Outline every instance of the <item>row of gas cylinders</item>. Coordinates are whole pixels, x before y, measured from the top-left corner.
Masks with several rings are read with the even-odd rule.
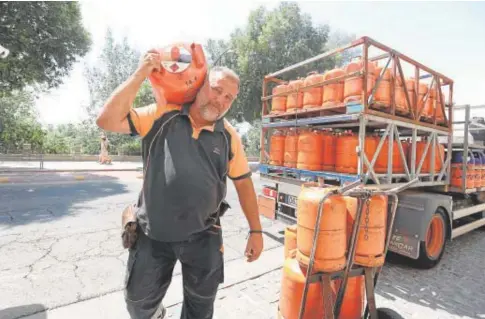
[[[467,169],[465,181],[465,189],[485,187],[485,153],[482,151],[473,151],[466,157],[466,169]],[[462,178],[463,174],[463,152],[457,152],[453,154],[452,158],[451,173],[451,186],[462,188],[463,186],[463,182]]]
[[[356,151],[359,144],[358,135],[349,132],[335,133],[331,130],[305,129],[291,128],[287,130],[274,130],[270,140],[270,164],[273,165],[315,171],[331,171],[350,174],[357,174],[358,156]],[[385,139],[374,166],[375,173],[388,173],[388,157],[389,141]],[[381,138],[379,135],[365,136],[364,151],[370,163],[371,162]],[[405,173],[404,163],[400,154],[398,142],[393,140],[393,150],[392,173]],[[444,159],[444,148],[441,144],[435,148],[435,172],[440,172],[442,165],[438,152],[442,153],[440,158]],[[416,168],[426,148],[427,140],[416,142]],[[421,173],[427,173],[431,172],[431,145],[422,166]],[[409,168],[411,162],[410,141],[401,141],[405,157]],[[368,167],[364,166],[364,172]]]
[[[280,302],[279,306],[282,317],[286,319],[294,319],[298,318],[309,263],[320,199],[332,188],[325,188],[319,187],[312,183],[304,184],[298,198],[297,211],[297,225],[287,227],[285,231],[285,259],[282,277]],[[325,200],[317,241],[317,247],[312,272],[336,272],[344,269],[349,250],[348,244],[352,231],[357,212],[357,199],[352,197],[337,195],[332,195]],[[363,207],[359,232],[357,238],[354,260],[354,264],[369,267],[378,267],[384,264],[384,253],[387,225],[387,196],[377,195],[371,197]],[[349,277],[341,308],[340,319],[354,319],[361,318],[364,304],[364,279],[362,275],[357,277]],[[304,318],[323,318],[325,307],[321,282],[311,284],[308,291]],[[333,300],[335,300],[337,290],[341,283],[339,279],[332,281]]]
[[[271,114],[279,114],[290,112],[294,112],[301,109],[308,109],[327,106],[332,107],[338,104],[358,101],[361,102],[363,97],[363,76],[351,77],[332,83],[306,89],[299,90],[303,87],[310,86],[325,81],[339,78],[352,73],[364,70],[364,63],[361,58],[346,65],[343,69],[337,68],[322,74],[312,72],[305,78],[300,78],[290,81],[286,84],[281,84],[273,88],[272,95],[283,94],[272,98]],[[418,107],[413,110],[416,115],[421,108],[421,119],[430,120],[434,117],[435,107],[438,123],[443,123],[445,118],[441,108],[441,101],[438,97],[438,90],[434,87],[430,89],[426,83],[419,82],[417,97],[416,96],[416,81],[412,78],[406,78],[405,84],[411,107]],[[376,89],[373,102],[380,105],[384,111],[389,111],[391,103],[391,87],[393,75],[390,68],[386,68]],[[405,116],[412,115],[409,110],[405,93],[405,89],[400,76],[394,76],[395,108],[397,114]],[[367,91],[368,96],[371,94],[384,67],[378,67],[376,62],[368,62]],[[423,106],[424,98],[429,90],[429,96]],[[298,90],[294,93],[284,94],[294,90]],[[445,101],[444,93],[441,100]],[[417,98],[417,105],[415,103]]]

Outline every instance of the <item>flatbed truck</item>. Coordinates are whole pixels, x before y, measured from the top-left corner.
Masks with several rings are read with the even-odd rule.
[[[363,37],[344,47],[324,53],[268,75],[263,80],[261,146],[259,173],[264,185],[262,193],[258,195],[260,214],[272,219],[280,219],[289,223],[297,223],[297,203],[302,184],[309,182],[316,182],[334,185],[343,185],[357,181],[384,189],[389,189],[418,178],[412,188],[399,194],[399,201],[388,251],[414,259],[416,266],[423,268],[433,268],[442,258],[447,242],[485,225],[485,186],[478,182],[485,171],[485,161],[472,165],[466,160],[481,150],[485,150],[485,125],[483,117],[478,116],[485,106],[453,105],[453,80],[396,51],[368,37]],[[282,78],[285,74],[296,74],[300,68],[307,70],[309,65],[358,47],[362,48],[363,69],[357,76],[362,77],[362,100],[355,102],[341,103],[275,114],[270,112],[270,100],[283,94],[268,94],[270,84],[290,83]],[[271,165],[268,143],[273,129],[284,130],[292,127],[343,130],[352,130],[359,137],[359,144],[355,151],[358,157],[357,174],[349,174],[332,171],[318,171],[286,167],[281,165]],[[423,121],[420,116],[418,89],[420,81],[428,80],[429,88],[435,87],[439,94],[434,104],[435,109],[441,98],[442,114],[447,114],[442,124],[438,123],[436,109],[430,122]],[[411,94],[405,86],[407,105],[411,114],[406,117],[398,114],[395,103],[395,80],[405,83],[403,68],[404,63],[414,71],[416,90]],[[405,174],[395,174],[392,170],[395,147],[388,147],[388,173],[375,173],[374,166],[385,139],[392,145],[397,140],[399,154],[404,162]],[[373,100],[386,68],[392,69],[390,105],[384,108]],[[377,78],[373,90],[367,90],[368,62],[386,61],[385,66]],[[365,138],[370,134],[379,134],[380,140],[373,158],[368,158],[363,150]],[[323,81],[286,92],[290,94],[329,84],[356,76],[355,72],[336,79]],[[442,164],[439,171],[435,170],[435,160],[431,161],[429,172],[423,173],[421,169],[428,152]],[[417,152],[417,143],[419,139],[427,141],[424,152]],[[468,187],[468,179],[477,177],[477,187]],[[409,149],[406,156],[403,149],[404,138],[409,140]],[[456,172],[461,172],[461,184],[456,183]],[[440,144],[444,149],[444,158],[436,149]],[[427,93],[421,100],[422,106],[429,97]],[[443,98],[445,89],[448,95],[447,104]],[[371,56],[372,49],[380,54]],[[454,117],[459,115],[461,119],[453,121]],[[459,136],[458,132],[463,132],[463,136]],[[455,182],[452,186],[452,175]]]

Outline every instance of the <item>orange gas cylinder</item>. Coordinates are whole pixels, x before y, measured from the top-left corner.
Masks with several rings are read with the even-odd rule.
[[[304,93],[303,91],[299,89],[303,86],[304,82],[302,79],[298,79],[289,82],[288,91],[294,90],[300,90],[298,92],[290,93],[288,96],[286,108],[287,112],[293,112],[302,108],[303,106],[303,97]]]
[[[285,259],[291,257],[291,252],[297,249],[297,225],[292,225],[285,228],[284,237],[284,253]]]
[[[413,108],[415,104],[414,102],[415,96],[414,98],[415,90],[415,81],[412,79],[407,79],[405,83],[410,103],[410,108],[408,105],[403,84],[400,76],[396,76],[395,87],[395,104],[396,110],[401,114],[405,115],[410,114],[410,109],[414,109]]]
[[[344,84],[344,80],[334,83],[324,85],[323,90],[323,98],[322,100],[323,106],[331,106],[335,104],[342,103],[343,101]],[[325,81],[337,78],[345,75],[345,71],[341,69],[334,69],[327,72],[323,75],[323,80]]]
[[[442,124],[445,123],[445,115],[442,110],[441,107],[441,100],[438,98],[437,97],[436,104],[436,114],[437,122],[438,124]],[[442,95],[442,99],[446,105],[445,97],[443,93]]]
[[[322,153],[323,155],[322,143],[323,145],[323,135],[321,131],[315,130],[311,130],[305,129],[300,132],[298,140],[298,146],[297,168],[302,169],[316,171],[322,170],[323,162]]]
[[[270,164],[273,165],[282,166],[284,162],[284,151],[285,141],[286,137],[283,132],[279,130],[275,130],[271,137],[270,144]]]
[[[322,104],[323,91],[323,87],[321,85],[320,87],[316,87],[308,89],[305,89],[303,99],[303,108],[309,108],[320,107]],[[304,81],[304,86],[315,84],[323,81],[323,75],[316,72],[311,72]]]
[[[359,265],[370,267],[381,266],[384,262],[384,250],[387,227],[387,196],[381,195],[373,195],[368,201],[364,203],[361,219],[359,231],[356,243],[356,248],[354,262]],[[347,217],[348,225],[348,231],[352,231],[353,224],[357,213],[357,199],[353,197],[345,196],[348,213]]]
[[[365,293],[364,276],[359,276],[357,277],[349,277],[347,282],[347,286],[345,292],[342,302],[340,313],[338,319],[361,319],[364,307],[364,299]],[[341,280],[336,278],[335,283],[335,292],[341,285]]]
[[[361,101],[363,93],[363,76],[358,76],[345,79],[344,90],[344,101],[345,103],[353,101]],[[367,93],[370,94],[375,84],[376,78],[376,67],[374,63],[368,61],[367,66],[368,64],[367,71],[368,71],[367,78]],[[355,61],[348,64],[345,68],[345,73],[348,74],[363,70],[364,68],[364,63],[362,59],[359,59]]]
[[[274,114],[283,113],[286,111],[287,97],[288,96],[285,95],[281,96],[273,97],[272,100],[271,112],[270,113]],[[272,93],[273,95],[287,92],[288,89],[288,85],[282,84],[273,88]]]
[[[389,140],[387,137],[384,142],[375,164],[375,173],[387,173],[388,167],[388,158],[389,144]],[[392,173],[404,173],[404,162],[400,154],[398,143],[395,139],[393,142],[392,159]],[[403,150],[405,157],[406,155],[405,149],[403,145]],[[377,143],[381,140],[379,139]]]
[[[474,186],[477,188],[482,187],[482,177],[481,179],[482,174],[483,164],[482,165],[483,157],[483,153],[477,151],[473,151],[474,163]]]
[[[479,167],[479,172],[477,175],[477,179],[479,179],[475,181],[475,187],[485,187],[485,154],[481,151],[476,151],[475,154],[475,165]]]
[[[429,90],[429,95],[427,100],[425,104],[425,111],[423,112],[428,120],[433,120],[434,118],[434,102],[436,98],[436,88],[435,90],[434,88]]]
[[[346,204],[342,196],[338,195],[332,195],[324,201],[322,211],[319,233],[317,239],[317,247],[313,271],[337,271],[343,269],[345,265],[346,239],[346,225],[347,213]],[[319,202],[328,191],[335,188],[325,188],[317,187],[315,183],[307,183],[303,185],[297,201],[297,250],[296,259],[303,265],[308,266],[310,258],[317,216],[318,212]]]
[[[444,146],[440,143],[439,146],[435,148],[435,170],[434,168],[435,173],[439,173],[441,171],[442,165],[439,155],[443,160],[445,157],[444,150]],[[415,164],[417,169],[426,148],[427,142],[426,140],[416,142],[416,159]],[[431,143],[429,147],[424,161],[421,168],[421,173],[430,173],[431,167],[431,163],[432,159],[431,156],[433,144]],[[411,166],[411,151],[409,151],[408,156],[408,165]]]
[[[302,300],[304,287],[307,273],[305,267],[300,265],[296,259],[292,258],[287,258],[284,263],[283,267],[281,285],[281,290],[279,304],[279,309],[281,316],[285,319],[298,319]],[[305,307],[304,319],[308,319],[323,318],[325,309],[324,307],[323,288],[322,281],[317,282],[309,285]],[[332,296],[335,300],[335,291],[333,291]]]
[[[427,103],[424,104],[424,109],[423,107],[423,103],[425,96],[428,92],[428,85],[424,83],[420,83],[419,85],[419,89],[418,94],[419,92],[418,102],[417,104],[418,112],[421,112],[421,116],[420,119],[430,119],[432,116],[432,109],[430,109],[431,104]]]
[[[336,151],[335,170],[338,172],[353,174],[356,174],[358,170],[358,156],[356,151],[359,144],[358,136],[353,134],[349,135],[343,135],[338,137],[336,143]],[[377,147],[377,138],[370,136],[366,136],[364,144],[364,151],[370,163],[373,157]],[[364,173],[369,169],[364,164]]]
[[[375,103],[381,104],[386,109],[390,109],[391,99],[391,71],[388,67],[384,72],[384,73],[380,81],[376,90],[374,99]],[[378,77],[384,68],[379,66],[376,70],[376,77]],[[377,83],[377,78],[376,81]]]
[[[290,128],[286,136],[285,143],[284,162],[284,166],[287,167],[291,168],[295,168],[297,167],[298,155],[298,142],[299,136],[298,129],[296,128]]]
[[[325,171],[335,171],[335,160],[336,156],[335,152],[336,142],[336,136],[330,131],[326,131],[323,135],[323,141],[322,145],[323,153],[323,168],[321,168]]]
[[[156,101],[160,104],[170,103],[175,104],[182,104],[190,102],[194,100],[199,89],[204,82],[207,71],[207,62],[201,45],[193,43],[175,43],[166,47],[154,49],[161,55],[161,67],[159,71],[153,71],[148,78],[151,84]]]

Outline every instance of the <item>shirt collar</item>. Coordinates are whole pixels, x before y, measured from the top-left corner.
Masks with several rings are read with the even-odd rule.
[[[202,129],[206,129],[212,131],[217,131],[222,132],[224,129],[224,118],[221,118],[215,122],[215,124],[202,127]],[[189,111],[192,104],[191,103],[187,103],[182,105],[181,114],[182,115],[189,117]]]

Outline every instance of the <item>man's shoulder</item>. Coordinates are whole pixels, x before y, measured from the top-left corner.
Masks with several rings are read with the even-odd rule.
[[[179,111],[183,108],[182,107],[181,105],[173,104],[162,104],[153,103],[137,108],[134,109],[135,112],[141,114],[145,114],[150,115],[154,117],[154,119],[158,119],[162,117],[164,115],[170,112],[175,111]]]
[[[234,127],[228,120],[224,118],[223,124],[224,122],[224,128],[231,136],[231,137],[235,138],[239,138],[239,136],[236,129]]]

